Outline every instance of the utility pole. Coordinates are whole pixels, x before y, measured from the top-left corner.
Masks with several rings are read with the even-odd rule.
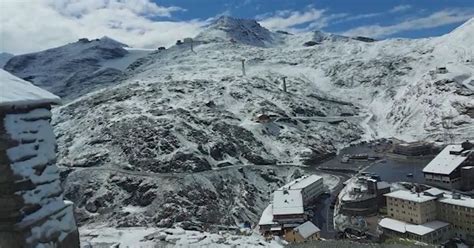
[[[245,59],[240,60],[242,61],[242,75],[245,76],[246,75],[245,70]]]
[[[282,77],[283,83],[283,90],[286,94],[287,90],[286,79],[288,77],[284,76]]]

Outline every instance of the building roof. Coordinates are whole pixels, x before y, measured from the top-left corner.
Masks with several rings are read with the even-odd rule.
[[[28,105],[50,103],[59,103],[61,98],[28,82],[15,76],[4,70],[0,68],[0,106]]]
[[[433,196],[437,196],[438,197],[438,201],[444,203],[454,205],[471,208],[474,208],[474,199],[464,195],[460,194],[459,195],[459,199],[457,199],[453,198],[453,193],[448,191],[432,187],[432,188],[429,189],[424,191],[426,193]]]
[[[441,228],[445,227],[449,225],[450,224],[445,222],[439,221],[433,221],[418,225],[408,224],[406,225],[406,229],[408,232],[416,234],[422,236],[428,234],[437,230]]]
[[[430,201],[438,198],[435,197],[426,195],[425,195],[422,193],[414,193],[410,191],[406,190],[400,190],[392,192],[383,195],[389,197],[405,200],[414,202],[418,202],[418,203]]]
[[[304,223],[293,229],[297,232],[305,239],[318,232],[321,230],[310,221],[308,221]]]
[[[379,222],[379,226],[388,229],[401,233],[405,233],[406,231],[406,224],[405,222],[389,218],[384,218]]]
[[[314,175],[307,175],[300,178],[296,179],[285,185],[280,188],[281,189],[288,188],[293,190],[302,189],[303,189],[316,182],[323,179],[321,176],[319,176],[312,174]]]
[[[279,190],[274,191],[273,198],[273,215],[278,215],[299,214],[303,214],[304,212],[302,195],[300,190]]]
[[[454,154],[450,154],[450,151],[461,151],[462,149],[461,145],[448,145],[423,169],[423,173],[431,173],[447,175],[451,174],[454,170],[460,166],[469,156],[458,155]]]
[[[259,221],[259,225],[270,225],[277,224],[277,223],[273,221],[273,209],[272,204],[269,204],[265,209],[263,212]]]
[[[460,199],[454,199],[452,195],[453,194],[445,194],[445,197],[439,199],[439,202],[454,205],[471,208],[474,208],[474,199],[466,197],[467,196],[460,195]]]
[[[417,225],[408,223],[394,219],[388,218],[384,218],[378,223],[381,227],[395,231],[401,233],[409,232],[421,236],[426,235],[439,229],[445,227],[450,224],[445,222],[439,221],[433,221],[422,224]]]
[[[426,193],[430,196],[438,197],[439,196],[443,195],[445,192],[437,188],[431,188],[422,192]]]
[[[391,186],[390,184],[384,181],[379,181],[381,182],[377,182],[377,188],[379,189],[390,188]]]

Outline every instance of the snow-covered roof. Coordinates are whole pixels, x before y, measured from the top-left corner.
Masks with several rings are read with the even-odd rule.
[[[379,226],[401,233],[405,233],[406,231],[406,224],[405,222],[389,218],[384,218],[379,222]]]
[[[270,225],[277,224],[277,223],[273,221],[273,209],[272,204],[269,204],[265,209],[263,212],[259,221],[259,225]]]
[[[448,204],[466,207],[470,208],[474,208],[474,199],[461,194],[459,194],[459,199],[457,199],[453,198],[453,193],[449,192],[450,191],[442,190],[434,187],[424,191],[426,193],[433,196],[437,196],[439,197],[442,193],[443,195],[437,200],[440,202]]]
[[[300,190],[275,190],[273,197],[273,215],[278,215],[299,214],[303,214],[304,212],[302,195]]]
[[[461,206],[470,208],[474,208],[474,199],[466,197],[467,196],[460,195],[460,199],[454,199],[452,195],[450,194],[445,194],[445,197],[439,199],[439,203],[440,202],[453,205]]]
[[[61,98],[28,82],[15,76],[4,70],[0,68],[0,106],[27,105],[49,103],[59,103]]]
[[[422,193],[414,193],[410,191],[404,190],[399,190],[397,191],[391,192],[384,195],[385,196],[400,199],[415,202],[422,203],[420,202],[425,202],[436,199],[436,197],[429,196],[425,195]]]
[[[297,232],[305,239],[318,232],[321,230],[310,221],[308,221],[304,223],[293,229]]]
[[[444,194],[445,192],[437,188],[430,188],[430,189],[423,191],[426,193],[430,195],[431,196],[438,196]]]
[[[280,188],[280,189],[289,188],[293,190],[302,189],[303,189],[316,182],[324,179],[320,176],[314,175],[306,175],[291,182],[287,184]]]
[[[381,182],[377,182],[377,188],[379,189],[390,188],[391,186],[390,184],[384,181],[379,181]]]
[[[458,155],[454,154],[450,154],[450,151],[461,151],[462,149],[461,145],[449,145],[443,149],[423,170],[423,172],[428,173],[433,173],[447,175],[451,174],[454,170],[460,166],[469,156]]]
[[[441,228],[445,227],[449,225],[450,224],[445,222],[439,221],[433,221],[418,225],[408,224],[407,223],[406,229],[408,232],[413,233],[419,235],[425,235],[435,231]]]
[[[439,221],[433,221],[422,224],[417,225],[408,223],[394,219],[388,218],[384,218],[378,223],[381,227],[395,231],[401,233],[407,232],[422,236],[431,233],[450,224],[445,222]]]

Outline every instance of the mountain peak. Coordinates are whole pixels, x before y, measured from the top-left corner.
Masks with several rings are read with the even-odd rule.
[[[222,42],[223,41],[236,42],[253,46],[266,47],[273,43],[274,39],[273,34],[267,29],[261,26],[256,20],[236,18],[228,16],[221,16],[208,26],[206,30],[205,30],[196,37],[197,40],[209,41],[214,42],[218,41]]]
[[[216,28],[222,27],[222,28],[226,27],[231,28],[236,26],[237,25],[255,26],[259,26],[261,27],[259,23],[256,20],[252,19],[247,19],[237,18],[229,16],[221,16],[214,21],[210,26],[214,26]]]
[[[98,40],[101,41],[101,42],[115,45],[122,47],[128,47],[128,45],[111,38],[107,36],[104,36]]]

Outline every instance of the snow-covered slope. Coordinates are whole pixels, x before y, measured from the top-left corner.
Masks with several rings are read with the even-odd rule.
[[[254,20],[233,18],[228,16],[221,16],[204,30],[204,31],[195,38],[196,41],[203,42],[235,42],[255,46],[264,47],[273,45],[278,39],[278,34],[269,31]]]
[[[7,61],[15,55],[12,54],[3,52],[1,53],[0,54],[0,68],[4,68],[3,67],[7,62]]]
[[[150,215],[156,215],[155,223],[165,219],[160,225],[189,220],[200,225],[209,216],[224,216],[229,210],[224,206],[235,199],[240,211],[232,218],[235,222],[253,220],[263,208],[267,192],[278,183],[273,178],[288,176],[285,172],[262,172],[254,167],[264,164],[276,168],[282,163],[298,164],[317,162],[349,143],[383,137],[394,137],[410,140],[442,140],[444,136],[443,122],[449,122],[456,139],[474,138],[473,122],[474,112],[472,83],[474,71],[473,63],[459,59],[459,50],[442,48],[453,43],[471,53],[470,40],[474,33],[472,25],[464,25],[449,35],[437,38],[413,40],[400,39],[369,42],[317,32],[305,34],[290,35],[269,33],[268,37],[278,37],[278,41],[268,47],[266,42],[245,42],[249,39],[230,40],[228,34],[241,33],[241,26],[227,25],[236,28],[205,32],[197,37],[226,37],[197,42],[193,52],[186,46],[175,46],[164,51],[154,52],[128,67],[126,79],[119,85],[84,96],[56,110],[54,123],[59,145],[59,164],[70,173],[66,183],[70,197],[78,203],[83,214],[81,221],[104,221],[111,216],[108,210],[113,209],[113,215],[125,219],[124,223],[149,224]],[[144,203],[147,215],[143,216],[130,209],[119,209],[123,205],[138,206],[141,199],[154,199]],[[234,182],[225,181],[244,165],[250,165]],[[261,114],[270,115],[270,122],[259,123],[254,120]],[[191,183],[187,187],[181,188],[183,177],[204,187],[198,187]],[[127,183],[114,177],[128,173],[132,178]],[[252,191],[252,198],[259,198],[256,203],[236,195],[247,195]],[[169,192],[163,197],[143,197],[157,192]],[[246,59],[246,75],[242,77],[241,58]],[[144,178],[155,178],[152,188],[145,182]],[[226,18],[225,23],[241,23],[238,19]],[[282,91],[282,83],[285,76],[288,92]],[[448,72],[436,71],[437,67],[446,67]],[[316,41],[311,46],[304,44],[309,41]],[[186,194],[195,186],[194,194]],[[259,180],[269,181],[259,185]],[[195,195],[204,196],[205,201]],[[214,199],[222,199],[215,204]],[[256,186],[249,190],[248,185]]]
[[[126,45],[106,37],[103,38],[94,40],[81,39],[77,42],[35,53],[15,56],[5,64],[4,69],[15,75],[33,83],[36,85],[67,99],[71,99],[84,94],[117,82],[122,78],[124,68],[139,58],[147,55],[151,51],[131,50],[127,50]]]

